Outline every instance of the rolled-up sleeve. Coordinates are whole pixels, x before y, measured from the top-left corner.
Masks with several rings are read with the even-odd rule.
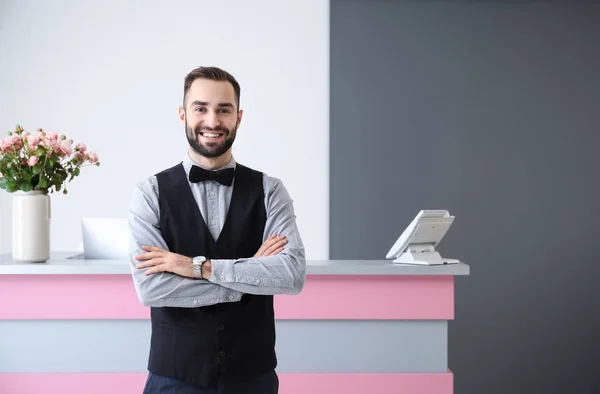
[[[283,184],[279,179],[264,175],[265,202],[267,217],[263,238],[263,242],[272,235],[284,235],[288,241],[283,250],[278,255],[256,258],[251,257],[236,259],[212,259],[212,274],[209,280],[215,284],[244,293],[262,295],[289,294],[298,294],[303,289],[306,276],[306,264],[304,247],[298,229],[292,199]]]

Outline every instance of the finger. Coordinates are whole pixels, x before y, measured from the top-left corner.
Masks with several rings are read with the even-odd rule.
[[[279,236],[272,239],[267,240],[263,245],[265,246],[265,249],[267,249],[272,246],[276,244],[282,240],[285,239],[285,236]]]
[[[143,250],[148,251],[154,251],[158,252],[162,251],[164,252],[165,250],[159,247],[152,246],[148,245],[143,245],[142,248]]]
[[[270,237],[264,241],[261,247],[263,247],[263,249],[265,249],[274,242],[276,241],[276,236],[272,236]]]
[[[137,268],[140,269],[144,268],[153,267],[164,263],[164,259],[159,258],[155,258],[144,262],[137,265]]]
[[[284,249],[285,248],[281,247],[275,250],[270,254],[266,255],[269,256],[273,256],[278,254],[282,252]]]
[[[164,271],[164,264],[163,264],[153,267],[145,272],[145,275],[151,275],[160,272]]]
[[[282,238],[273,243],[270,247],[272,250],[272,248],[276,248],[286,244],[288,242],[286,238]]]
[[[139,260],[146,260],[163,256],[163,254],[159,252],[147,252],[149,253],[140,254],[136,256],[136,259]]]
[[[267,249],[265,252],[266,255],[272,255],[273,252],[282,247],[287,243],[287,239],[283,239],[274,244],[268,248]]]
[[[263,254],[266,247],[265,248],[265,244],[263,244],[258,250],[255,255],[255,257],[259,257]]]
[[[159,263],[154,263],[151,259],[150,261],[144,262],[136,266],[137,269],[142,269],[152,267],[158,264]]]
[[[261,246],[263,249],[263,250],[274,242],[276,242],[279,237],[274,234],[265,240]]]
[[[272,234],[271,236],[266,239],[254,256],[255,258],[265,256],[268,249],[269,248],[279,241],[285,238],[285,236],[277,236],[276,234]]]

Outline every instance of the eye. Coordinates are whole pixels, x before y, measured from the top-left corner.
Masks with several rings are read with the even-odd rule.
[[[196,112],[206,112],[206,109],[202,107],[199,107],[194,110]]]
[[[223,108],[225,109],[220,109],[220,112],[223,113],[228,113],[232,112],[228,109],[227,109]]]

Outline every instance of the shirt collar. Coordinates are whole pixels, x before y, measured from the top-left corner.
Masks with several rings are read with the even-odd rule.
[[[203,168],[207,169],[194,161],[189,155],[187,152],[184,156],[183,161],[182,163],[187,177],[189,178],[189,174],[191,169],[193,165]],[[215,169],[213,170],[217,170],[229,168],[235,168],[236,166],[236,162],[232,154],[232,157],[230,161],[223,166]]]

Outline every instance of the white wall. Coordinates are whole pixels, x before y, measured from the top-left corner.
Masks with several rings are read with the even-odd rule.
[[[81,241],[79,222],[83,216],[125,217],[133,188],[138,181],[180,161],[186,151],[187,142],[176,112],[182,97],[183,79],[187,72],[199,65],[215,65],[230,71],[242,85],[241,103],[244,119],[234,146],[234,155],[239,162],[282,179],[295,202],[297,218],[309,259],[328,259],[329,238],[328,220],[329,156],[329,3],[325,0],[199,1],[36,1],[5,0],[0,3],[0,138],[17,123],[32,131],[38,127],[63,133],[98,152],[102,166],[83,169],[81,175],[68,185],[69,195],[52,194],[52,231],[51,246],[53,250],[74,250]],[[11,195],[0,189],[0,252],[11,252]]]

